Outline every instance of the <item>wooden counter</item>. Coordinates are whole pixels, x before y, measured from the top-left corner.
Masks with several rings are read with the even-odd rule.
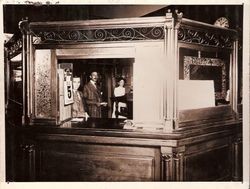
[[[24,181],[190,181],[241,180],[242,172],[242,163],[241,122],[232,121],[227,123],[217,122],[212,123],[202,126],[192,126],[192,130],[185,129],[169,133],[164,133],[163,131],[151,132],[140,129],[123,129],[122,120],[102,119],[95,120],[91,119],[88,122],[75,124],[68,124],[59,127],[46,125],[21,126],[17,127],[11,126],[7,127],[7,144],[10,147],[8,152],[9,158],[8,165],[11,169],[7,169],[7,181]]]

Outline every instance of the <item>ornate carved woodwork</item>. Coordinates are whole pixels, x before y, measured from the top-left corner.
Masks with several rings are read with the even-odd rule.
[[[234,42],[237,38],[237,32],[231,29],[219,28],[215,26],[183,18],[183,14],[176,11],[172,13],[169,9],[165,16],[161,17],[121,19],[112,19],[77,21],[69,22],[65,21],[57,22],[32,22],[30,23],[26,20],[20,22],[19,26],[24,38],[27,42],[25,49],[30,50],[26,52],[30,55],[24,61],[30,71],[36,70],[36,67],[32,68],[31,64],[36,65],[37,58],[32,50],[41,48],[46,49],[60,49],[86,47],[83,45],[114,45],[123,43],[132,45],[143,42],[164,42],[164,48],[165,52],[164,57],[165,64],[163,69],[166,71],[162,85],[162,97],[163,105],[159,105],[161,110],[160,121],[165,131],[171,131],[179,128],[179,118],[177,93],[179,74],[178,44],[193,45],[197,45],[203,48],[216,48],[222,50],[231,50],[237,48],[237,44]],[[32,111],[30,106],[34,107],[35,99],[30,99],[34,96],[32,92],[27,94],[29,98],[27,105],[25,103],[26,114],[32,118],[35,116],[43,118],[43,115],[48,114],[53,111],[53,116],[46,115],[47,120],[56,115],[54,109],[51,111],[38,112]],[[37,89],[31,86],[27,88],[27,85],[32,85],[31,81],[34,73],[29,73],[27,84],[25,83],[24,88],[31,91],[36,91]],[[234,51],[236,55],[231,58],[233,66],[232,66],[234,81],[237,74],[234,70],[236,70],[235,64],[236,64],[237,55]],[[229,96],[236,96],[237,86],[235,81],[231,88],[234,88]],[[217,98],[221,98],[225,96],[225,86],[223,81],[223,92],[215,94]],[[52,61],[57,61],[56,53]],[[50,75],[54,77],[55,75],[53,69]],[[236,102],[235,99],[231,105],[235,107]],[[37,80],[33,80],[35,84]],[[54,80],[53,84],[57,83]],[[49,101],[44,107],[49,104]],[[44,109],[42,107],[37,109]],[[51,68],[56,66],[52,65]],[[130,48],[136,48],[134,46]]]
[[[132,28],[134,27],[126,28],[118,28],[106,29],[108,28],[89,29],[67,30],[59,29],[55,31],[41,31],[31,30],[31,32],[35,38],[34,37],[33,43],[36,44],[43,43],[41,44],[52,43],[57,43],[59,44],[72,42],[76,43],[83,42],[110,42],[115,41],[117,42],[122,41],[145,40],[156,40],[164,38],[164,34],[163,27],[159,27],[150,27]]]
[[[13,58],[14,57],[21,52],[22,48],[22,40],[21,38],[17,39],[14,40],[12,37],[11,41],[8,41],[8,45],[6,45],[9,57],[9,59]]]
[[[162,154],[161,159],[161,177],[162,181],[172,181],[172,177],[173,171],[172,173],[173,169],[172,171],[173,162],[172,164],[173,158],[171,154]]]
[[[188,28],[182,25],[178,31],[178,39],[179,41],[189,43],[202,45],[207,46],[223,48],[228,48],[232,49],[233,47],[233,37],[226,34],[222,34],[209,31],[205,30],[200,30],[193,28]]]
[[[183,153],[175,152],[171,153],[162,153],[161,156],[161,180],[164,181],[183,181],[184,179],[184,166],[183,161],[184,163],[183,157]]]

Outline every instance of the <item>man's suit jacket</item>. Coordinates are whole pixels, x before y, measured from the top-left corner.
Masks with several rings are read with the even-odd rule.
[[[88,82],[84,87],[83,92],[83,96],[86,103],[87,109],[87,111],[90,117],[96,117],[101,118],[101,106],[99,106],[96,104],[101,102],[101,94],[100,90],[98,86],[95,87],[91,82]]]

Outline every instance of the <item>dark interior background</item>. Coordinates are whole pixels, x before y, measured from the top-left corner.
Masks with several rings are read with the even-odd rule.
[[[15,33],[18,28],[18,22],[23,19],[27,17],[31,22],[36,21],[61,21],[97,19],[116,18],[142,17],[147,16],[164,16],[169,8],[173,11],[177,9],[181,12],[183,12],[185,18],[187,18],[212,24],[214,23],[216,19],[223,16],[229,19],[230,24],[230,28],[242,30],[243,12],[243,5],[50,5],[52,4],[46,5],[37,3],[32,5],[25,5],[9,4],[3,5],[4,21],[4,33]]]

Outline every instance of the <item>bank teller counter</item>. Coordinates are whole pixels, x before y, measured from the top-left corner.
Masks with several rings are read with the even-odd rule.
[[[25,77],[23,88],[25,92],[24,99],[25,108],[23,113],[24,123],[19,125],[6,125],[8,135],[13,136],[9,146],[14,146],[9,152],[13,154],[8,165],[11,168],[7,175],[9,180],[18,181],[220,181],[242,180],[242,126],[241,111],[242,105],[238,103],[238,50],[237,31],[183,18],[181,13],[175,12],[168,12],[164,17],[100,20],[65,22],[34,22],[22,21],[20,27],[25,45],[23,50],[27,52],[23,61]],[[79,74],[82,82],[87,82],[89,74],[86,70],[98,69],[101,74],[101,85],[104,99],[111,108],[114,88],[114,79],[117,75],[125,77],[127,81],[126,91],[133,89],[132,108],[132,117],[125,119],[111,118],[111,110],[106,112],[106,117],[73,120],[71,112],[72,104],[71,97],[71,80],[74,74]],[[190,94],[190,91],[196,91],[195,95]],[[224,100],[229,103],[221,104]]]

